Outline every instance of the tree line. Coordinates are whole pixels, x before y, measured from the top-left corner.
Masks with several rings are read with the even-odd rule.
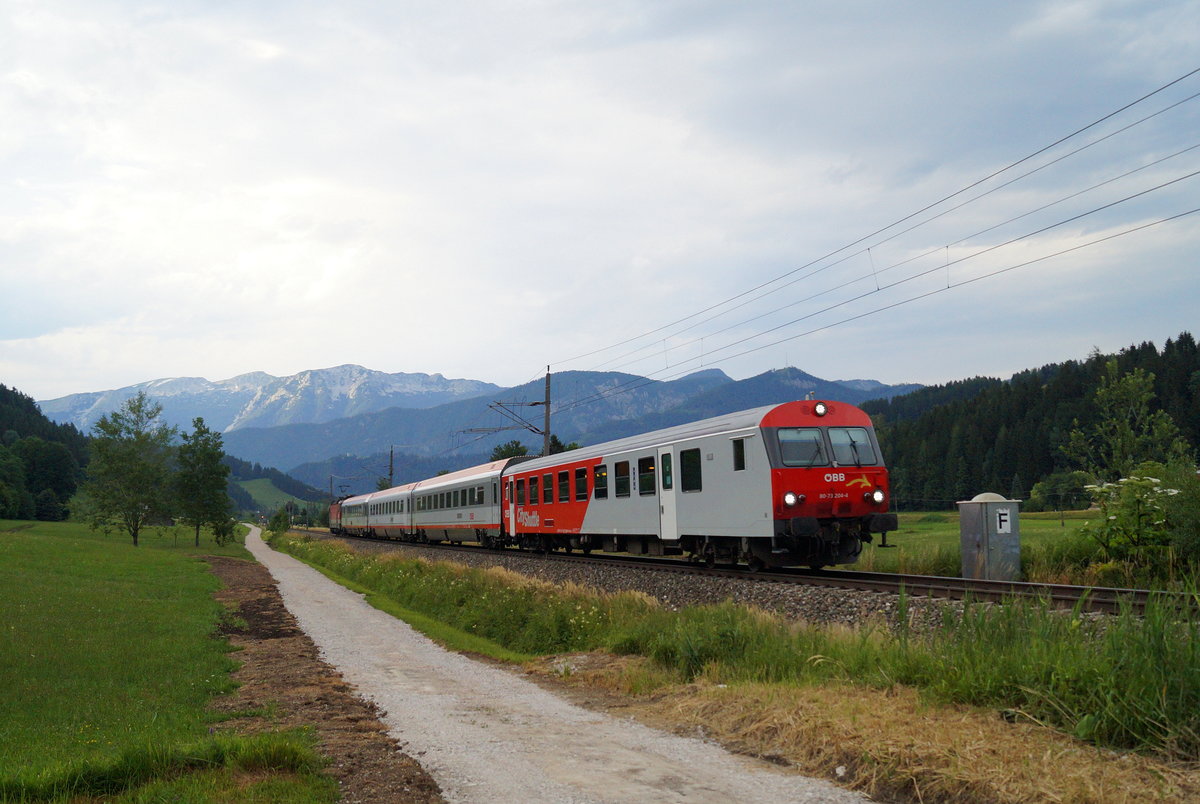
[[[1161,351],[1149,342],[1129,347],[1112,356],[1094,352],[1084,361],[1068,361],[1018,373],[1008,381],[980,377],[929,388],[890,400],[875,400],[861,406],[873,417],[890,470],[894,504],[904,511],[947,508],[984,490],[1028,500],[1027,509],[1087,506],[1089,498],[1083,486],[1090,481],[1111,479],[1096,476],[1097,459],[1088,460],[1086,434],[1096,435],[1096,430],[1144,409],[1148,429],[1169,419],[1188,453],[1200,435],[1200,351],[1193,337],[1186,332],[1166,341]],[[1125,376],[1134,378],[1126,393],[1135,396],[1138,406],[1106,411],[1097,398],[1097,390],[1115,387]],[[1128,439],[1128,431],[1109,435]]]
[[[82,476],[81,467],[86,465],[88,456],[87,439],[74,425],[58,425],[45,417],[31,397],[0,384],[0,518],[19,519],[62,520],[68,515],[67,503],[75,493]]]

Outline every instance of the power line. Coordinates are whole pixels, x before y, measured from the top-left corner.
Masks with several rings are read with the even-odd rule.
[[[898,267],[930,256],[940,251],[998,229],[1092,191],[1163,163],[1200,147],[1198,143],[1127,171],[1024,213],[960,238],[943,246],[939,246],[892,264],[855,277],[835,286],[728,325],[704,336],[690,339],[659,350],[658,342],[622,354],[603,364],[601,368],[616,363],[614,369],[625,368],[666,353],[693,346],[704,339],[716,336],[819,297],[845,288],[869,278],[875,278]],[[675,336],[764,298],[768,294],[763,294],[676,332]],[[793,280],[782,287],[793,285],[812,277],[818,272],[812,272]],[[622,363],[616,361],[648,351],[652,348],[656,350],[642,357]],[[850,255],[825,268],[838,264],[855,255]],[[947,268],[954,263],[948,262],[941,267]]]
[[[954,265],[1047,232],[1048,231],[1135,199],[1193,177],[1200,174],[1200,170],[1193,172],[1093,209],[1001,243],[982,249],[971,254],[910,276],[877,290],[873,290],[839,302],[764,331],[756,333],[720,347],[709,355],[725,351],[738,345],[806,320],[822,313],[831,311],[880,292],[941,270],[947,270]],[[642,387],[650,381],[660,381],[650,379],[663,372],[651,372],[646,378],[647,382],[638,382],[639,378],[614,386],[613,392],[626,386],[632,386],[629,390]],[[764,346],[720,358],[724,360],[733,359],[793,339],[789,337]],[[601,392],[576,400],[581,404],[606,398],[613,394]],[[692,364],[703,358],[690,358],[676,365]],[[569,410],[576,405],[571,404],[559,410]],[[807,334],[829,328],[823,327],[803,334]],[[940,290],[948,289],[953,286],[948,280],[946,288]],[[1102,238],[1093,242],[1097,243],[1109,238]],[[839,323],[857,319],[855,317]],[[683,372],[672,376],[681,376]],[[891,309],[889,306],[881,309]]]
[[[1200,72],[1200,68],[1196,68],[1111,112],[1041,148],[977,180],[956,191],[858,239],[807,263],[722,301],[636,336],[618,341],[610,345],[562,360],[554,361],[554,365],[576,361],[640,340],[716,309],[776,283],[796,273],[819,263],[879,235],[979,186],[992,179],[1068,141]]]
[[[1183,218],[1200,212],[1199,207],[1184,212],[1134,227],[1045,255],[926,292],[818,327],[720,358],[724,360],[731,360],[864,318],[995,276],[1130,234]],[[690,368],[659,379],[639,378],[619,385],[605,392],[600,392],[571,402],[558,409],[555,413],[562,413],[585,404],[590,404],[620,393],[626,393],[653,383],[679,378],[695,370]],[[798,322],[812,316],[806,316],[783,325],[722,347],[718,351],[724,350]],[[943,269],[939,266],[887,286],[887,289]],[[839,303],[819,312],[825,312],[876,293],[876,291]],[[695,363],[699,358],[692,358],[683,363]]]

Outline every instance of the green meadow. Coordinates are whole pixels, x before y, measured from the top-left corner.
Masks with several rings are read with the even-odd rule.
[[[112,800],[226,800],[244,771],[267,771],[261,800],[331,801],[330,782],[316,774],[320,763],[306,734],[277,734],[253,738],[211,734],[210,699],[234,689],[229,674],[237,665],[228,644],[215,634],[223,611],[211,596],[220,584],[200,556],[214,554],[250,558],[239,543],[217,548],[206,536],[199,549],[191,547],[190,533],[152,529],[135,549],[124,535],[97,533],[80,524],[0,521],[0,721],[0,801],[66,800],[78,796],[115,796]],[[252,784],[244,796],[248,801],[259,796]]]
[[[899,529],[887,535],[889,548],[882,548],[878,535],[872,544],[866,546],[857,564],[849,568],[858,570],[956,576],[961,575],[960,526],[958,512],[907,512],[898,514]],[[1096,517],[1095,510],[1019,514],[1022,564],[1027,580],[1046,581],[1066,581],[1076,565],[1086,565],[1086,558],[1095,553],[1096,544],[1080,533],[1081,526]]]
[[[258,479],[234,481],[250,495],[261,510],[269,512],[282,507],[288,503],[294,503],[301,507],[306,505],[305,501],[287,493],[276,487],[269,478],[256,478]]]

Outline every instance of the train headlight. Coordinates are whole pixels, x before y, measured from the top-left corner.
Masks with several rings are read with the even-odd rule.
[[[822,417],[826,415],[828,411],[826,404],[822,402],[817,402],[814,406],[814,411],[815,415]]]
[[[882,504],[885,499],[885,494],[882,489],[877,488],[873,491],[864,494],[864,500],[868,502],[872,502],[876,504]]]
[[[798,495],[792,491],[788,491],[783,496],[783,502],[788,507],[793,507],[804,501],[804,495]]]

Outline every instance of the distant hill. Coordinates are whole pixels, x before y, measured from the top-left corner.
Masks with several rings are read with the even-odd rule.
[[[269,512],[277,510],[289,502],[297,503],[302,505],[304,501],[277,488],[269,478],[260,478],[253,480],[235,481],[237,486],[242,489],[252,502],[253,507],[243,507],[243,510],[255,510],[263,512]]]
[[[391,409],[319,424],[304,424],[270,428],[244,428],[225,434],[226,452],[266,464],[289,468],[338,455],[371,455],[387,452],[390,444],[416,455],[490,452],[493,446],[518,437],[528,442],[538,438],[523,430],[504,430],[493,433],[462,433],[467,429],[514,425],[512,420],[488,408],[491,401],[533,402],[544,398],[544,380],[538,380],[477,399],[457,401],[429,409]],[[615,418],[636,418],[651,410],[672,407],[702,391],[731,380],[721,372],[686,377],[672,382],[652,382],[636,376],[613,372],[563,372],[552,375],[553,406],[570,405],[573,400],[590,399],[624,386],[634,390],[597,399],[555,419],[553,430],[566,442],[587,428]],[[535,407],[513,409],[537,425],[542,422],[542,409]]]
[[[871,396],[884,396],[918,387],[913,385],[895,386],[848,386],[818,379],[795,369],[786,369],[735,382],[721,371],[707,370],[667,383],[616,372],[565,372],[552,375],[553,432],[565,442],[591,443],[751,407],[802,398],[809,392],[832,399],[857,403]],[[385,456],[391,444],[399,451],[421,457],[452,456],[462,453],[488,454],[494,445],[516,438],[537,451],[539,437],[523,430],[504,430],[496,433],[464,434],[466,430],[513,423],[486,406],[493,399],[531,402],[543,398],[543,384],[540,380],[486,397],[460,401],[424,410],[392,409],[321,424],[296,425],[274,428],[244,428],[226,434],[226,451],[264,463],[293,468],[339,456]],[[536,426],[541,424],[540,408],[515,408]],[[304,476],[312,482],[317,478],[306,468]]]
[[[631,420],[613,421],[587,431],[583,436],[587,443],[596,443],[732,412],[804,398],[811,394],[814,398],[861,404],[868,400],[894,397],[922,388],[917,384],[887,385],[874,381],[826,381],[795,368],[790,367],[764,373],[744,380],[727,383],[697,394],[680,405]]]
[[[215,382],[202,378],[159,379],[109,391],[75,394],[38,403],[43,414],[59,423],[72,423],[83,431],[141,391],[163,406],[163,419],[169,424],[188,428],[195,417],[203,417],[211,429],[228,432],[246,427],[270,427],[297,423],[324,422],[393,407],[424,408],[494,392],[499,386],[478,380],[448,379],[439,374],[405,373],[388,374],[352,364],[332,368],[306,371],[285,378],[257,372]]]
[[[229,482],[249,493],[257,500],[260,496],[253,493],[254,488],[264,492],[263,496],[275,496],[265,491],[268,485],[290,499],[297,499],[305,501],[322,501],[328,497],[324,492],[274,468],[241,460],[226,454],[221,462],[230,467]],[[236,496],[235,501],[239,506],[245,508],[245,499],[233,492],[231,496]]]

